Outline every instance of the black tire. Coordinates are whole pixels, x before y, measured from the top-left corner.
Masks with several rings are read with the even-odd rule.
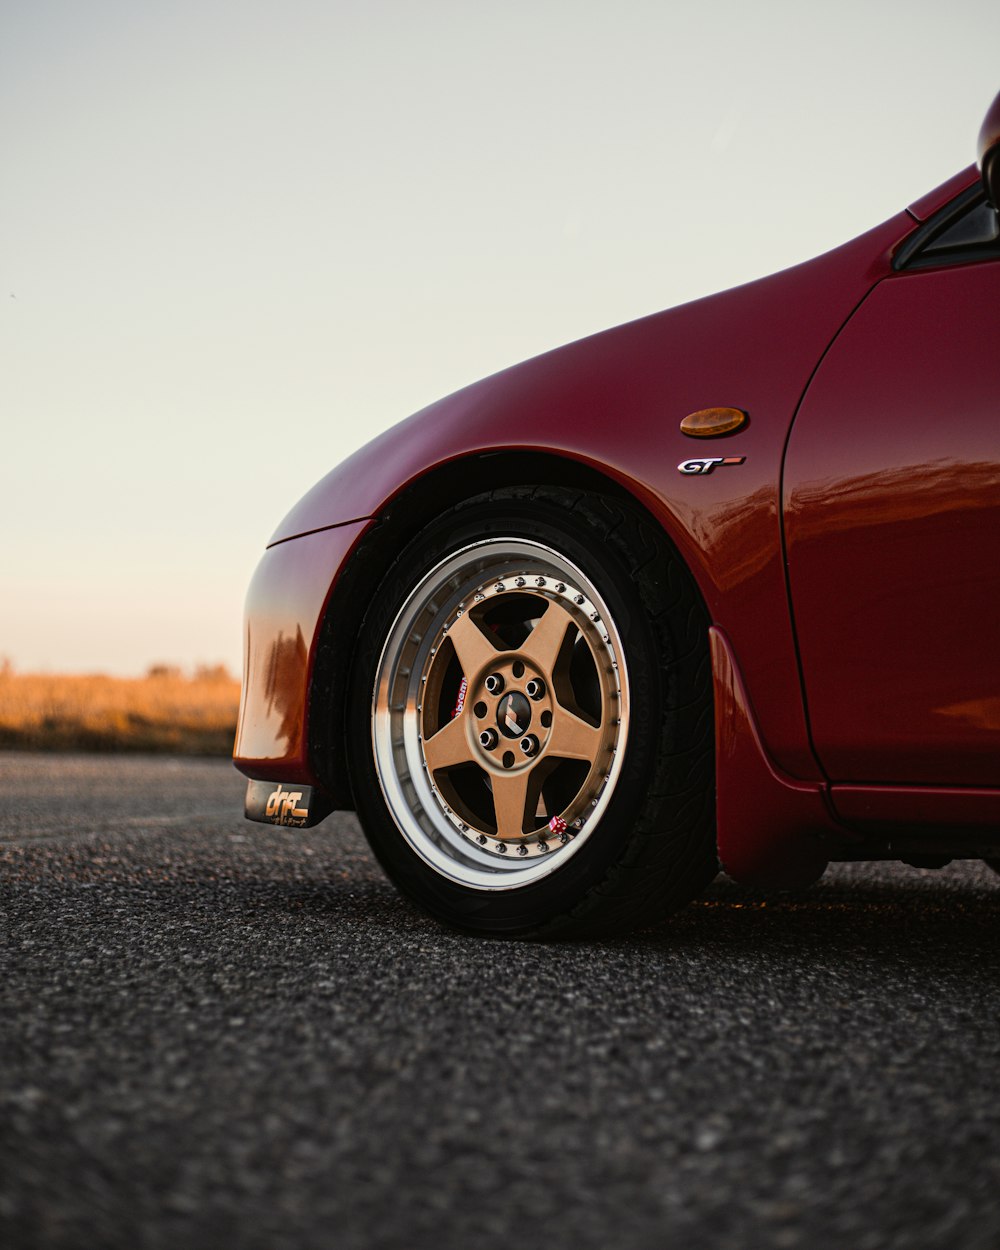
[[[715,875],[712,684],[706,613],[689,573],[663,534],[627,501],[557,488],[515,487],[477,496],[449,509],[414,538],[390,567],[365,617],[352,671],[348,723],[349,762],[359,818],[375,854],[398,889],[437,918],[466,930],[499,936],[542,937],[621,932],[655,923],[699,894]],[[489,667],[507,674],[507,694],[496,695],[484,678]],[[548,717],[520,691],[534,671],[532,698],[547,699]],[[468,668],[475,688],[460,689],[453,713],[454,686]],[[486,637],[486,669],[468,662]],[[547,622],[560,650],[546,649],[540,622]],[[515,741],[500,735],[523,732],[522,722],[538,733]],[[459,760],[451,761],[446,729]]]

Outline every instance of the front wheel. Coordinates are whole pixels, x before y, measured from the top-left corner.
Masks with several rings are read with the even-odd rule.
[[[356,802],[363,827],[378,858],[399,888],[436,916],[469,930],[514,936],[619,930],[652,922],[697,894],[716,872],[712,810],[712,726],[707,621],[691,578],[665,540],[628,503],[565,491],[523,488],[478,497],[448,511],[413,540],[391,567],[364,622],[353,679],[349,731]]]

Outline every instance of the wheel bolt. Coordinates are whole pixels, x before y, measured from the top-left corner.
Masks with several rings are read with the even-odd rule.
[[[499,674],[492,674],[486,678],[485,685],[487,691],[493,695],[497,695],[501,693],[505,686],[504,678]]]
[[[488,728],[479,733],[479,741],[482,747],[488,750],[492,750],[496,747],[498,740],[498,735],[496,730],[492,728]]]
[[[539,747],[537,738],[533,735],[529,734],[520,740],[519,746],[522,753],[529,758],[534,756],[538,753]]]
[[[527,683],[525,688],[526,692],[531,699],[535,701],[539,700],[544,696],[545,690],[545,684],[541,679],[533,678]]]

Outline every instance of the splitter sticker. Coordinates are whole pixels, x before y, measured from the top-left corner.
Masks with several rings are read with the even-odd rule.
[[[254,821],[288,827],[301,828],[314,826],[332,811],[332,804],[326,795],[307,785],[300,784],[286,785],[268,781],[250,780],[247,787],[244,811],[247,818]]]
[[[302,791],[285,791],[280,784],[269,796],[265,806],[266,818],[276,824],[289,825],[303,825],[308,817],[308,808],[296,806],[301,802],[303,795]]]
[[[745,462],[746,457],[711,457],[695,458],[683,461],[677,467],[682,474],[689,475],[703,475],[711,473],[715,468],[740,465]]]

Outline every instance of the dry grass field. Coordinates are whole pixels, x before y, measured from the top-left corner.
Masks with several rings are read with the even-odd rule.
[[[99,675],[16,674],[8,665],[0,668],[0,749],[71,751],[132,751],[206,755],[227,755],[232,751],[239,701],[239,684],[224,667],[202,667],[189,677],[169,666],[153,666],[143,678],[122,678]]]

